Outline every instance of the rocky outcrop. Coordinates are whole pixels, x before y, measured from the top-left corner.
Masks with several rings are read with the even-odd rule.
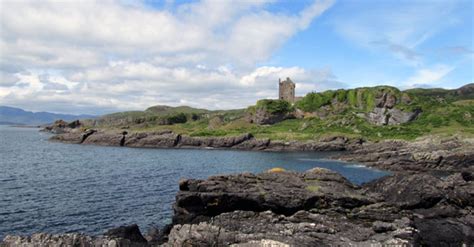
[[[412,112],[405,112],[398,109],[378,108],[373,108],[375,109],[364,116],[370,123],[377,125],[395,125],[409,122],[415,120],[417,116],[421,113],[421,110],[416,110]]]
[[[44,129],[43,127],[42,131],[49,132],[56,134],[58,134],[67,133],[72,131],[75,129],[82,127],[82,122],[81,122],[78,120],[73,121],[68,123],[68,122],[62,120],[58,120],[53,123],[54,124],[44,126]]]
[[[268,210],[285,215],[291,215],[300,210],[307,210],[315,207],[322,208],[338,207],[345,208],[352,208],[370,203],[369,199],[361,195],[350,182],[340,175],[325,169],[316,168],[305,173],[273,172],[258,174],[244,174],[224,176],[213,176],[206,180],[185,180],[180,182],[180,190],[176,198],[176,203],[174,207],[175,214],[173,220],[174,224],[193,223],[208,219],[222,213],[237,210],[256,211],[258,212]]]
[[[433,137],[429,136],[411,142],[398,140],[387,141],[383,141],[375,143],[365,143],[357,149],[353,149],[348,152],[339,155],[335,157],[341,160],[359,162],[366,164],[366,165],[392,171],[454,171],[474,171],[474,140],[463,138],[454,137],[446,138]]]
[[[405,103],[408,104],[412,101],[411,100],[408,95],[405,94],[399,99],[393,94],[389,93],[384,93],[375,98],[375,106],[373,110],[363,115],[367,121],[373,124],[378,125],[395,125],[409,122],[415,120],[418,115],[422,112],[421,109],[416,109],[412,111],[403,111],[399,109],[394,108],[399,100]]]
[[[437,245],[449,244],[457,246],[474,244],[474,218],[471,213],[474,190],[471,173],[458,173],[443,179],[431,175],[405,174],[396,174],[360,187],[353,185],[336,173],[323,169],[314,169],[304,173],[282,172],[275,173],[247,174],[211,177],[207,180],[185,180],[181,182],[175,205],[174,225],[169,234],[165,246],[257,246],[266,240],[279,246],[356,246],[413,245]]]

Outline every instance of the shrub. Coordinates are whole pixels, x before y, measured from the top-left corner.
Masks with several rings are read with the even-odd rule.
[[[259,100],[256,105],[257,110],[258,109],[264,109],[268,112],[273,114],[278,113],[287,113],[292,111],[292,108],[290,103],[284,100],[278,100],[262,99],[264,100]]]
[[[331,93],[326,93],[322,94],[318,93],[309,93],[299,101],[296,104],[297,108],[298,108],[306,112],[313,112],[317,110],[322,106],[329,104],[330,104],[333,94],[333,92],[329,92]]]
[[[357,105],[357,95],[356,90],[352,89],[348,91],[347,96],[348,101],[350,105],[351,106],[356,107]]]
[[[346,100],[348,91],[343,89],[341,89],[336,91],[336,98],[338,102],[345,102]]]
[[[185,123],[187,122],[187,119],[186,114],[182,113],[177,113],[179,114],[169,115],[166,119],[168,124]]]

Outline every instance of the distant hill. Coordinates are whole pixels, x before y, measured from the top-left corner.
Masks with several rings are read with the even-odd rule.
[[[96,116],[90,115],[79,115],[63,114],[59,114],[47,112],[36,112],[26,111],[22,109],[13,107],[5,106],[0,106],[0,124],[19,125],[38,125],[50,123],[54,122],[55,120],[62,119],[68,121],[79,119],[93,118]]]

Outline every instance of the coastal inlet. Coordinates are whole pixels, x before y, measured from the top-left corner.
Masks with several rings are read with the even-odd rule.
[[[280,167],[288,170],[305,171],[315,167],[328,168],[341,174],[358,185],[388,174],[379,170],[371,169],[352,163],[345,163],[324,159],[335,153],[268,152],[174,149],[146,149],[84,145],[77,145],[48,142],[49,134],[38,132],[38,129],[18,128],[0,126],[0,224],[0,239],[9,234],[31,234],[37,232],[59,233],[72,232],[81,232],[89,234],[100,234],[109,228],[136,223],[144,233],[152,226],[161,227],[170,222],[172,215],[171,207],[178,189],[178,183],[181,178],[190,178],[203,179],[213,175],[248,172],[259,173],[274,167]]]

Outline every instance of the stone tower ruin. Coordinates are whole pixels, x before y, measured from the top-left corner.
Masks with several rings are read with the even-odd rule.
[[[295,101],[295,83],[291,81],[291,80],[288,76],[285,81],[281,81],[281,79],[279,79],[279,99],[281,100],[285,100],[291,103],[294,103]]]

